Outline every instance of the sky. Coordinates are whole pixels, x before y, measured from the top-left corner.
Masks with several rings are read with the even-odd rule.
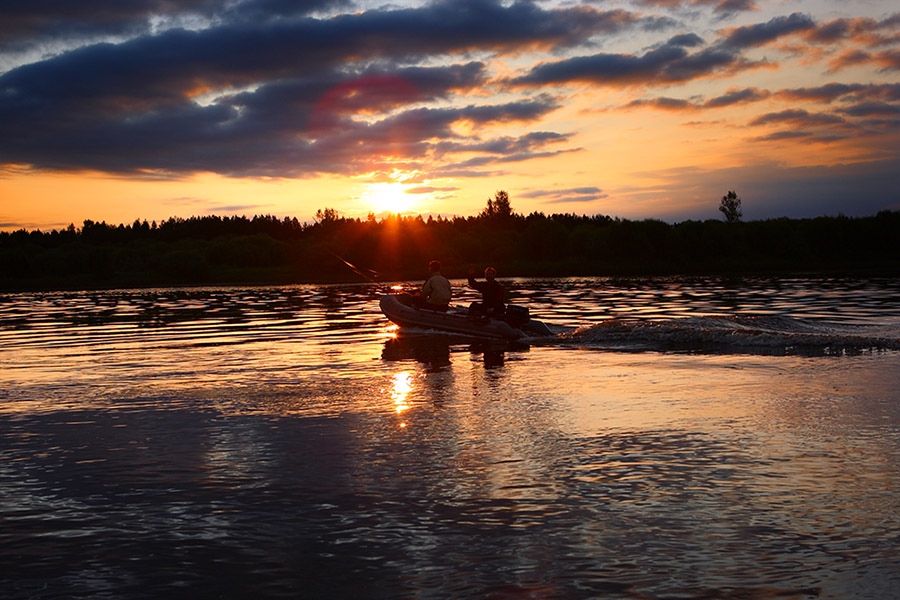
[[[539,1],[457,0],[377,2],[369,0],[180,0],[41,0],[0,3],[0,230],[57,229],[89,219],[113,224],[207,215],[273,215],[311,221],[318,209],[331,208],[348,218],[387,214],[476,215],[499,189],[507,191],[515,212],[569,213],[667,221],[720,218],[718,202],[731,189],[742,199],[744,220],[832,215],[863,216],[900,208],[900,10],[894,0],[721,0]]]

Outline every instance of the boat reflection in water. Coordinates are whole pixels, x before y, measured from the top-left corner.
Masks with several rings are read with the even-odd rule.
[[[504,366],[507,352],[523,353],[528,351],[529,346],[523,343],[482,340],[442,334],[431,335],[427,334],[398,334],[385,342],[382,352],[382,359],[388,361],[414,360],[426,366],[428,370],[438,370],[451,365],[451,355],[455,352],[467,352],[473,357],[480,356],[485,368],[490,369]]]

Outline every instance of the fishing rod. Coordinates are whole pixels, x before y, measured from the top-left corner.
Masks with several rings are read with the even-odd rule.
[[[343,263],[355,273],[364,278],[368,283],[375,283],[378,277],[378,272],[371,269],[360,268],[346,260],[334,252],[329,250],[330,253]]]

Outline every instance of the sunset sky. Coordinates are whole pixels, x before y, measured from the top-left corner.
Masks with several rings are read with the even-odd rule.
[[[516,212],[570,213],[670,220],[719,218],[718,200],[732,188],[743,199],[744,219],[874,214],[883,209],[900,210],[900,13],[896,1],[638,0],[619,2],[450,0],[433,2],[325,0],[182,0],[47,0],[0,5],[0,229],[56,229],[88,219],[118,223],[212,214],[293,216],[310,221],[317,209],[329,207],[350,218],[388,211],[448,215],[475,215],[498,189],[507,190]]]

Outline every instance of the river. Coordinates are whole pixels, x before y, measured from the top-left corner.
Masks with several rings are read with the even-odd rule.
[[[377,299],[387,285],[194,288],[0,294],[0,588],[3,598],[735,598],[897,598],[900,578],[900,280],[803,278],[581,279],[507,280],[513,300],[550,325],[555,335],[513,344],[488,343],[430,332],[400,332],[380,314]],[[460,304],[475,299],[455,281]]]

